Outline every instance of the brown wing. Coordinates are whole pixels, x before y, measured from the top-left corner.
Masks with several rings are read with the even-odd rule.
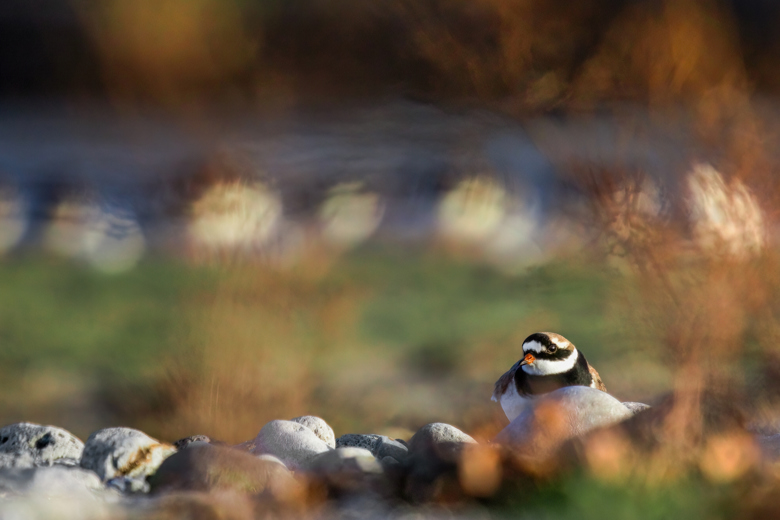
[[[593,379],[593,387],[597,389],[602,391],[607,392],[606,386],[605,386],[596,369],[589,365],[588,364],[589,371]]]
[[[501,376],[496,382],[494,387],[494,391],[492,396],[492,400],[499,402],[501,397],[506,391],[509,385],[509,384],[513,384],[514,380],[515,373],[519,366],[520,361],[518,361],[512,368]]]

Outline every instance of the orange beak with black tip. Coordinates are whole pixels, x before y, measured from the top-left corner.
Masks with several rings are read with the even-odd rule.
[[[520,362],[519,366],[528,365],[533,364],[536,359],[533,354],[529,353],[525,355],[524,359]]]

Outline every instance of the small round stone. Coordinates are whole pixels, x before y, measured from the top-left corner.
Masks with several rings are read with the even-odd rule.
[[[336,439],[336,447],[355,447],[367,449],[376,457],[381,460],[383,458],[389,456],[399,461],[407,458],[409,451],[407,446],[398,441],[382,435],[372,434],[346,434]]]
[[[254,494],[258,494],[267,490],[277,493],[297,484],[289,470],[277,460],[265,460],[247,453],[229,448],[202,443],[179,452],[166,459],[150,480],[153,492],[188,491],[231,491]]]
[[[275,420],[266,424],[257,435],[252,452],[257,455],[264,454],[270,454],[276,456],[288,467],[295,470],[305,467],[315,456],[333,449],[315,434],[311,429],[296,422],[280,420]]]
[[[171,445],[160,442],[137,430],[129,428],[118,427],[100,430],[91,434],[85,445],[81,461],[81,467],[95,471],[103,481],[118,477],[143,478],[154,473],[163,461],[177,450]]]
[[[409,441],[409,452],[413,455],[426,455],[426,452],[435,452],[438,456],[442,456],[448,458],[457,454],[464,444],[471,444],[476,442],[473,438],[455,427],[445,423],[432,423],[421,427]]]
[[[309,466],[312,471],[330,474],[340,473],[346,471],[353,471],[363,473],[382,473],[382,468],[374,455],[368,450],[362,448],[348,447],[342,447],[320,454],[312,460]]]
[[[309,428],[322,440],[331,448],[336,448],[335,439],[335,435],[331,427],[322,418],[315,416],[302,416],[292,419],[292,422],[298,423]]]
[[[77,465],[84,448],[82,441],[66,430],[52,426],[45,426],[32,423],[17,423],[0,428],[0,467],[28,467],[54,464]]]

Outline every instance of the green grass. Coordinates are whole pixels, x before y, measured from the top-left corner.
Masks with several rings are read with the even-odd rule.
[[[492,382],[516,360],[523,337],[539,329],[561,332],[587,351],[592,363],[615,355],[610,338],[616,334],[608,303],[615,286],[626,282],[598,265],[575,259],[560,260],[509,276],[489,266],[432,252],[366,247],[339,260],[321,278],[298,271],[278,272],[258,264],[237,264],[223,268],[198,266],[168,259],[148,260],[129,273],[112,276],[94,272],[80,265],[35,255],[0,262],[0,374],[3,384],[0,400],[0,423],[24,420],[58,423],[83,436],[99,425],[132,424],[164,437],[216,431],[239,438],[256,432],[264,420],[307,413],[327,414],[335,425],[363,430],[396,424],[409,427],[432,420],[451,420],[466,427],[491,418],[496,411],[488,399]],[[224,428],[245,410],[254,410],[237,432]],[[182,407],[192,408],[185,419],[172,417]],[[396,394],[410,401],[397,402]]]
[[[522,338],[533,332],[547,330],[559,332],[581,345],[587,345],[597,358],[603,354],[598,346],[605,344],[605,329],[604,314],[609,282],[606,272],[594,265],[573,261],[559,261],[530,269],[522,275],[511,276],[487,266],[435,255],[411,256],[384,252],[354,259],[345,269],[355,272],[356,279],[371,288],[373,297],[366,306],[362,322],[362,330],[370,340],[403,349],[448,349],[459,355],[476,341],[513,342],[515,353]]]
[[[78,370],[117,370],[129,376],[147,370],[149,359],[173,347],[183,326],[182,304],[192,298],[204,298],[204,308],[222,274],[215,270],[168,261],[148,261],[129,273],[108,276],[72,264],[39,257],[0,263],[0,342],[0,362],[5,366],[48,366]],[[417,256],[374,252],[353,256],[320,283],[318,290],[324,294],[347,285],[360,287],[367,296],[359,327],[366,340],[402,348],[438,344],[457,345],[487,337],[500,339],[513,335],[524,321],[533,316],[557,316],[527,332],[543,329],[554,321],[561,323],[560,332],[579,338],[581,342],[597,344],[603,333],[602,317],[606,283],[603,274],[590,267],[559,263],[536,268],[521,276],[508,277],[488,267],[434,256]],[[299,333],[312,333],[306,313],[292,308],[297,320]]]
[[[547,520],[661,520],[694,518],[711,520],[732,518],[735,510],[736,489],[728,486],[714,485],[695,477],[685,477],[668,482],[650,485],[633,482],[608,483],[592,477],[583,472],[536,487],[531,486],[506,492],[501,504],[495,504],[496,517]]]
[[[7,261],[0,265],[0,335],[3,347],[0,351],[0,362],[5,370],[20,367],[54,368],[88,372],[100,370],[119,373],[132,378],[149,371],[151,360],[171,346],[172,335],[179,326],[177,308],[186,294],[194,289],[207,287],[209,275],[206,271],[169,262],[147,262],[135,270],[125,274],[109,276],[87,270],[77,265],[40,258],[28,258],[23,260]]]

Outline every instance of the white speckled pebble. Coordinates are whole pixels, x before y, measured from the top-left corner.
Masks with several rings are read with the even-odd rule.
[[[335,435],[331,427],[321,418],[314,416],[303,416],[292,419],[292,421],[310,428],[313,432],[331,448],[336,448]]]
[[[118,427],[100,430],[91,434],[86,443],[81,461],[81,467],[94,471],[104,481],[118,477],[141,478],[153,474],[163,461],[177,450],[171,445],[160,442],[137,430],[129,428]]]
[[[260,431],[255,439],[253,453],[258,454],[268,454],[276,456],[290,469],[295,470],[305,467],[314,457],[332,449],[310,429],[296,422],[280,420],[275,420],[266,424]]]
[[[28,467],[55,464],[77,465],[84,447],[83,442],[66,430],[52,426],[46,426],[30,423],[17,423],[0,428],[0,467]]]

